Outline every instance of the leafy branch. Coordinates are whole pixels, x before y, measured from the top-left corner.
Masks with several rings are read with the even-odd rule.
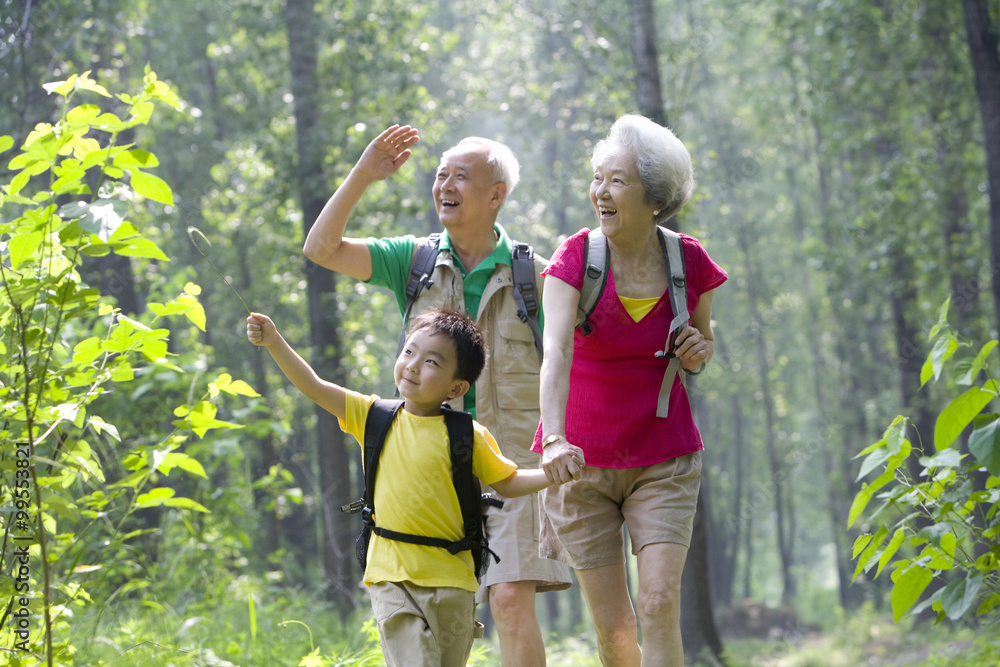
[[[864,517],[870,530],[856,538],[852,555],[857,561],[854,579],[874,569],[876,579],[889,564],[892,568],[891,604],[895,621],[930,608],[938,613],[938,618],[956,620],[969,616],[996,621],[1000,597],[1000,514],[1000,413],[983,413],[1000,393],[1000,387],[988,369],[989,356],[998,343],[995,339],[977,350],[969,342],[962,340],[947,322],[948,304],[946,300],[929,335],[933,347],[922,369],[922,383],[951,381],[953,387],[970,386],[942,409],[934,426],[934,454],[926,454],[919,444],[921,473],[914,479],[906,465],[914,450],[905,433],[914,425],[904,416],[895,417],[879,441],[864,449],[856,458],[863,458],[858,480],[882,470],[871,482],[863,483],[849,511],[848,527]],[[969,426],[968,455],[955,446]],[[942,579],[946,584],[924,597],[933,580]],[[882,502],[872,511],[867,510],[874,499]]]

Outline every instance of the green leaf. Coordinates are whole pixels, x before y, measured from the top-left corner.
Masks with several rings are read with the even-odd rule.
[[[203,307],[195,297],[188,294],[182,294],[175,301],[188,307],[184,312],[185,316],[202,331],[206,331],[206,315]]]
[[[935,343],[930,353],[930,357],[933,369],[933,375],[936,381],[939,379],[944,364],[954,353],[960,345],[954,336],[949,334],[938,339]]]
[[[933,573],[919,564],[913,563],[904,570],[895,570],[894,575],[894,585],[890,596],[894,622],[898,623],[916,603],[933,579]]]
[[[987,613],[1000,606],[1000,593],[993,593],[982,602],[977,610],[976,616],[980,616]]]
[[[905,540],[905,532],[903,528],[898,528],[893,535],[879,559],[879,565],[876,574],[876,579],[881,573],[881,572],[898,550]]]
[[[169,452],[158,459],[154,457],[154,463],[153,467],[167,476],[176,467],[201,477],[207,479],[207,475],[203,467],[197,460],[186,454],[179,452]]]
[[[14,141],[12,137],[8,135],[2,135],[0,138],[0,153],[5,152],[14,146]]]
[[[199,503],[189,498],[171,498],[164,500],[162,504],[165,506],[193,510],[205,513],[210,513],[208,509]]]
[[[982,347],[966,373],[958,380],[960,384],[971,384],[986,365],[986,360],[991,351],[995,348],[1000,341],[996,340],[991,340]]]
[[[116,441],[121,442],[121,438],[117,429],[115,426],[104,421],[101,417],[95,415],[88,418],[88,423],[97,433],[107,433]]]
[[[975,572],[964,578],[957,579],[949,583],[945,588],[941,596],[942,607],[948,618],[955,621],[963,617],[971,607],[981,587],[983,580],[983,573]]]
[[[151,258],[163,261],[170,261],[170,258],[152,241],[144,237],[136,236],[123,241],[116,242],[113,247],[116,254],[123,256]]]
[[[955,468],[960,466],[962,455],[957,449],[951,448],[946,449],[946,450],[939,452],[932,457],[921,457],[919,460],[920,464],[926,468]]]
[[[1000,425],[999,415],[993,414],[977,418],[974,423],[974,429],[969,438],[969,450],[976,460],[985,467],[991,475],[1000,476],[1000,430],[997,429]]]
[[[883,526],[877,531],[858,558],[856,569],[853,578],[855,579],[860,575],[862,571],[866,571],[877,557],[879,548],[885,540],[888,534],[887,528]]]
[[[175,495],[175,490],[167,487],[160,487],[149,490],[151,491],[139,495],[136,500],[136,504],[137,508],[144,508],[163,505],[164,501]]]
[[[122,152],[116,155],[113,160],[114,166],[124,169],[150,168],[159,166],[159,161],[152,153],[139,149],[133,149]]]
[[[42,231],[31,231],[13,236],[7,245],[10,257],[11,267],[16,270],[37,256],[45,236]]]
[[[251,388],[249,384],[241,380],[233,380],[230,374],[224,373],[219,375],[217,379],[209,384],[209,391],[212,398],[222,392],[232,395],[241,395],[251,397],[256,397],[260,395]]]
[[[854,543],[852,551],[852,558],[857,558],[858,556],[872,540],[872,536],[869,532],[858,536]]]
[[[93,337],[85,340],[79,343],[74,347],[73,362],[82,365],[88,365],[98,358],[102,352],[102,344],[99,338]]]
[[[137,193],[146,198],[168,205],[173,206],[174,202],[171,188],[164,180],[154,175],[143,172],[137,169],[131,169],[131,186]]]
[[[976,387],[972,387],[952,401],[941,411],[935,424],[934,445],[940,451],[951,446],[961,433],[989,403],[996,395],[994,386],[992,392]]]

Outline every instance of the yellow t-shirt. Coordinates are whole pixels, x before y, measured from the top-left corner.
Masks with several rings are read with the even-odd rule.
[[[382,449],[376,479],[374,501],[377,525],[393,531],[456,541],[464,537],[461,509],[453,483],[449,438],[443,415],[428,417],[416,416],[401,409],[390,427]],[[366,585],[381,582],[407,582],[426,587],[454,587],[474,592],[479,589],[471,554],[466,550],[453,557],[446,549],[384,539],[372,534],[364,580]],[[473,422],[474,432],[473,457],[473,474],[486,485],[508,478],[518,466],[502,455],[492,435],[479,422]],[[347,392],[346,419],[340,421],[341,428],[363,443],[365,422],[371,405],[377,397]]]

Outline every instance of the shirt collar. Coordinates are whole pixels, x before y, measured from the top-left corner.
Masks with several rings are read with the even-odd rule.
[[[513,243],[503,227],[498,223],[494,223],[494,230],[498,240],[497,245],[493,252],[482,261],[475,269],[483,268],[492,270],[497,264],[511,265],[511,259],[513,251]],[[447,249],[450,253],[452,249],[449,235],[446,229],[442,235],[440,246],[442,250]],[[456,265],[461,266],[461,263],[456,254],[452,253]],[[468,273],[464,266],[462,266],[463,273]]]

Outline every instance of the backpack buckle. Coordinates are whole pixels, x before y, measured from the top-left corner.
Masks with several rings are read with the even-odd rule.
[[[362,521],[365,524],[373,527],[375,526],[374,513],[372,509],[368,507],[364,507],[361,511]]]

